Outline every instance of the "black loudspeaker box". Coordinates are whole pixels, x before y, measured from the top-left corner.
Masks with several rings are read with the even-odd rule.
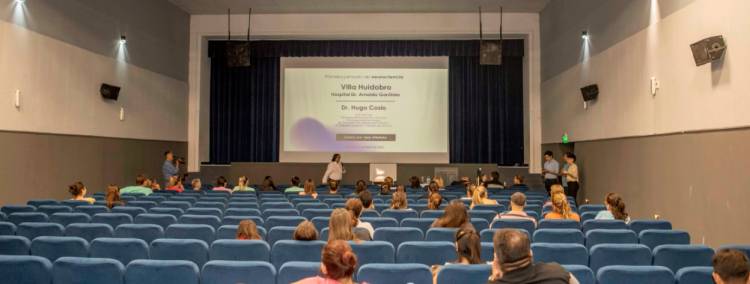
[[[722,58],[724,54],[727,47],[721,35],[703,39],[690,45],[695,62],[696,66],[699,66]]]
[[[226,41],[226,63],[228,67],[247,67],[251,66],[250,55],[250,41]]]
[[[117,100],[119,96],[119,93],[121,88],[117,86],[110,85],[105,83],[103,83],[100,88],[100,93],[102,97],[102,98],[112,100]]]
[[[502,65],[502,46],[500,41],[481,41],[480,46],[480,65]]]
[[[583,87],[580,89],[583,97],[583,100],[587,102],[589,101],[596,100],[598,97],[599,92],[597,84],[594,84]]]

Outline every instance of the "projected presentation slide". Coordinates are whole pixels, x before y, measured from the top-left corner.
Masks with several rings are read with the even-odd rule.
[[[448,79],[447,58],[434,58],[383,59],[375,58],[346,58],[316,59],[311,66],[283,63],[283,125],[282,148],[284,152],[323,153],[448,153],[447,131],[448,115]],[[309,58],[301,58],[297,60],[312,60]]]

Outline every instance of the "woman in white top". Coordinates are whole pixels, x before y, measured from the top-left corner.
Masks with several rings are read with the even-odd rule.
[[[325,173],[322,179],[322,183],[327,184],[329,179],[338,181],[342,181],[341,180],[345,172],[345,170],[341,162],[341,155],[337,153],[333,155],[331,162],[328,165]]]

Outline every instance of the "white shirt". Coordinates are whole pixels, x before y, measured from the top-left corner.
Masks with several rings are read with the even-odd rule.
[[[324,184],[328,182],[328,179],[339,180],[340,182],[345,171],[342,164],[334,161],[331,161],[328,165],[326,171],[323,176],[322,181]]]
[[[374,234],[374,229],[370,222],[363,222],[360,220],[357,225],[356,227],[365,229],[369,232],[370,236],[370,238],[373,238]]]
[[[552,159],[548,161],[544,161],[543,168],[552,173],[546,173],[544,176],[545,179],[557,179],[557,174],[559,171],[559,164],[556,160]]]

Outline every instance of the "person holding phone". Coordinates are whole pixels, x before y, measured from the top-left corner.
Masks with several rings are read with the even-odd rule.
[[[335,153],[332,158],[330,163],[328,163],[327,168],[322,179],[322,183],[326,184],[329,183],[329,180],[334,180],[338,182],[342,181],[343,175],[346,172],[341,161],[341,154]]]

